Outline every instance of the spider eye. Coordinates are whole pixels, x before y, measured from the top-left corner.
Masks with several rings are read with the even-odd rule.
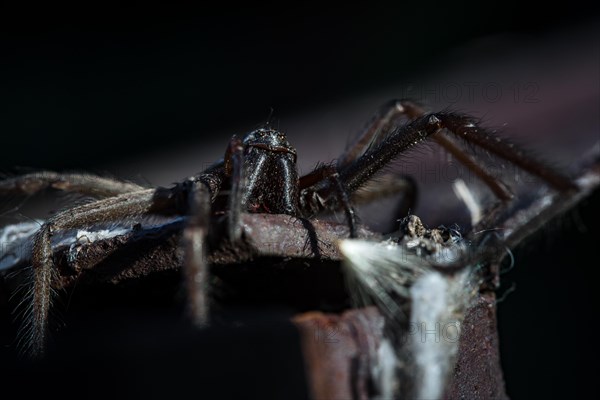
[[[283,140],[285,139],[285,135],[280,133],[279,135],[278,133],[278,138],[279,140]]]
[[[258,131],[257,134],[258,137],[261,138],[265,136],[265,133],[262,131]]]

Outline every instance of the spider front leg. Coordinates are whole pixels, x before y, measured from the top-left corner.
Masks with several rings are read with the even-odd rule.
[[[392,132],[397,123],[400,116],[408,116],[407,100],[391,100],[380,107],[355,140],[337,160],[336,165],[338,171],[343,170],[360,158],[366,152],[377,145]],[[366,204],[374,200],[402,193],[402,199],[398,208],[398,215],[405,216],[406,212],[414,208],[418,192],[416,182],[411,177],[388,173],[379,177],[377,182],[363,186],[364,190],[352,192],[351,200],[355,204]]]
[[[342,183],[336,167],[332,165],[323,165],[310,173],[300,178],[299,183],[300,190],[299,205],[301,211],[305,216],[310,216],[326,210],[334,210],[343,208],[348,222],[351,238],[355,238],[357,222],[356,214],[352,206],[348,192]]]
[[[188,222],[183,234],[183,246],[185,255],[184,276],[187,298],[187,309],[188,315],[194,325],[198,327],[203,327],[209,324],[210,270],[207,261],[207,239],[208,235],[212,201],[216,196],[223,181],[228,177],[231,183],[228,200],[229,210],[227,221],[227,234],[230,241],[238,240],[241,236],[241,227],[243,156],[243,146],[241,140],[235,136],[230,141],[223,162],[186,182],[188,215]]]
[[[44,223],[34,238],[32,258],[32,269],[33,274],[30,293],[31,301],[23,327],[29,332],[22,332],[30,341],[24,351],[34,358],[42,357],[45,353],[48,331],[48,318],[51,307],[54,288],[58,276],[54,266],[51,239],[52,235],[59,230],[76,229],[107,221],[121,221],[128,218],[149,214],[162,214],[173,215],[176,211],[175,202],[169,190],[165,189],[147,189],[117,196],[76,207],[57,214]]]
[[[17,194],[32,195],[45,189],[50,188],[87,195],[99,198],[109,197],[132,192],[144,189],[143,187],[136,184],[115,179],[84,173],[59,173],[52,171],[39,171],[0,180],[0,195]]]
[[[485,183],[491,191],[495,194],[497,198],[504,202],[513,198],[513,195],[508,186],[501,180],[488,173],[480,164],[479,160],[470,156],[456,143],[450,138],[440,133],[433,136],[433,140],[452,155],[457,160],[466,167]],[[400,116],[405,116],[410,120],[414,120],[425,115],[426,111],[423,106],[411,100],[395,100],[396,106],[390,110],[390,119],[392,120]]]
[[[325,165],[300,178],[299,185],[301,190],[300,197],[300,208],[303,214],[307,216],[313,215],[326,210],[337,209],[343,207],[350,227],[350,237],[356,237],[356,216],[351,201],[357,204],[364,204],[379,198],[401,193],[404,197],[399,208],[400,214],[414,207],[417,195],[416,183],[409,177],[388,174],[382,177],[386,183],[382,185],[372,185],[363,191],[357,191],[358,187],[350,188],[346,186],[346,179],[340,177],[340,172],[345,170],[359,160],[364,153],[382,141],[393,127],[398,116],[406,114],[401,100],[392,100],[383,105],[372,118],[357,138],[337,160],[335,165]],[[366,180],[362,186],[366,187]]]
[[[241,214],[243,206],[244,172],[244,149],[242,141],[237,136],[233,136],[230,142],[225,155],[225,175],[229,176],[231,183],[229,197],[229,214],[227,228],[228,239],[233,242],[239,239],[242,231],[241,222]]]
[[[556,190],[562,191],[575,190],[576,186],[565,176],[532,157],[528,156],[525,152],[514,145],[488,132],[476,124],[469,116],[453,113],[435,113],[419,116],[410,123],[397,128],[375,146],[367,151],[354,162],[340,169],[341,182],[349,192],[353,192],[361,187],[390,162],[401,154],[444,129],[468,142],[473,144],[520,167],[527,172],[539,177]],[[502,186],[498,184],[497,189],[499,193],[503,192]],[[470,167],[478,164],[469,161]],[[489,184],[488,180],[483,179]]]
[[[188,183],[189,187],[188,204],[190,215],[187,225],[183,233],[184,264],[183,268],[188,315],[194,325],[200,328],[208,324],[208,288],[209,268],[206,258],[207,249],[206,248],[208,231],[211,212],[211,196],[208,186],[201,180]]]
[[[476,124],[470,117],[455,113],[433,113],[430,118],[434,118],[438,119],[440,127],[445,129],[456,136],[516,165],[525,171],[541,179],[554,189],[561,192],[565,192],[577,190],[577,187],[572,180],[550,167],[541,162],[522,149],[510,142],[488,132]]]
[[[357,158],[370,147],[376,146],[393,133],[393,128],[398,125],[402,117],[412,121],[427,114],[423,106],[411,100],[404,99],[389,101],[380,108],[365,129],[363,133],[338,161],[338,167],[346,166]],[[477,159],[470,156],[457,144],[450,138],[441,134],[432,135],[433,140],[452,155],[485,183],[500,200],[505,201],[512,199],[513,195],[505,183],[488,173],[480,164]]]

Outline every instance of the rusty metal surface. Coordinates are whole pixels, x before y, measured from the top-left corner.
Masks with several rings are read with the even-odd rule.
[[[77,255],[74,261],[69,261],[70,253],[74,251],[68,246],[63,246],[57,249],[55,255],[56,266],[60,273],[56,289],[69,288],[72,284],[107,282],[115,284],[159,272],[179,269],[182,264],[182,254],[179,244],[185,220],[180,219],[159,227],[148,229],[137,228],[127,233],[115,237],[77,245],[74,249]],[[223,265],[246,262],[261,257],[304,259],[318,259],[322,261],[340,260],[341,256],[335,242],[340,238],[348,237],[348,229],[346,224],[314,219],[309,221],[285,215],[261,214],[242,214],[243,242],[232,244],[222,240],[212,239],[213,249],[207,257],[210,264]],[[364,238],[381,239],[380,235],[369,231],[361,226],[358,230],[359,236]],[[219,232],[220,222],[215,221],[215,230]],[[29,260],[25,258],[22,267]],[[215,234],[216,238],[223,237]]]
[[[475,303],[468,311],[463,322],[459,344],[459,350],[453,378],[446,394],[446,399],[507,399],[499,355],[499,343],[496,319],[496,297],[493,292],[486,292],[479,295]]]
[[[374,306],[369,308],[350,310],[340,315],[317,312],[311,312],[298,315],[293,320],[301,333],[301,342],[306,365],[306,372],[309,383],[309,391],[314,399],[369,399],[369,374],[370,362],[376,357],[376,353],[383,336],[384,319]]]
[[[298,328],[304,353],[309,389],[314,398],[370,398],[369,370],[375,358],[375,350],[383,337],[382,324],[383,318],[376,308],[349,310],[342,314],[315,312],[300,314],[293,318],[293,322]],[[178,241],[185,221],[182,219],[155,229],[135,229],[125,235],[78,245],[76,263],[68,262],[68,246],[57,250],[56,260],[60,273],[58,288],[68,288],[76,284],[94,284],[101,281],[117,284],[166,271],[177,271],[181,266],[182,256]],[[240,245],[232,246],[222,241],[213,241],[209,261],[218,267],[231,269],[254,262],[271,265],[260,260],[280,259],[279,266],[294,260],[301,260],[315,268],[330,268],[323,261],[337,262],[341,258],[335,242],[341,237],[347,237],[348,231],[346,225],[316,220],[308,221],[283,215],[247,214],[243,217],[244,242]],[[478,297],[475,305],[469,309],[465,317],[454,375],[446,394],[446,398],[506,398],[502,373],[499,360],[496,320],[495,299],[493,291],[486,291]],[[359,232],[362,237],[380,240],[381,236],[361,228]],[[564,201],[577,202],[586,194],[586,190],[572,198],[567,196]],[[564,207],[550,209],[550,214],[560,214]],[[219,221],[215,221],[214,225],[218,238]],[[519,240],[532,230],[527,228],[527,233],[517,235]],[[592,169],[592,176],[598,172]]]
[[[352,310],[339,315],[314,312],[298,315],[293,320],[300,330],[310,392],[315,399],[369,399],[369,369],[377,356],[377,349],[383,337],[383,317],[376,308],[371,307],[362,309]],[[499,357],[496,317],[495,296],[491,291],[478,296],[474,305],[467,311],[459,341],[459,352],[453,376],[445,396],[446,399],[507,399]]]
[[[223,264],[234,263],[254,258],[258,256],[267,257],[316,258],[327,260],[341,260],[341,255],[336,243],[341,238],[345,238],[349,236],[348,224],[316,219],[308,220],[286,215],[262,214],[243,214],[244,246],[236,243],[233,247],[222,241],[216,245],[215,251],[208,257],[212,263]],[[363,226],[358,226],[358,237],[375,239],[381,239],[381,235],[371,232]]]
[[[372,384],[370,374],[377,357],[377,351],[383,336],[384,318],[375,307],[347,311],[341,314],[326,313],[314,311],[296,315],[292,320],[300,332],[309,389],[313,398],[346,398],[369,399]],[[115,284],[141,277],[180,268],[182,257],[178,244],[184,220],[180,220],[150,231],[136,230],[121,236],[80,245],[76,264],[67,262],[68,247],[59,249],[56,259],[61,273],[60,288],[67,288],[75,284],[92,284],[100,280]],[[209,255],[211,263],[230,269],[248,260],[287,259],[301,259],[315,263],[315,268],[327,268],[332,265],[321,263],[326,260],[336,263],[340,256],[336,244],[337,238],[347,236],[347,226],[324,221],[302,221],[288,216],[259,214],[243,215],[245,238],[244,245],[232,248],[222,243]],[[482,296],[466,317],[464,334],[461,338],[459,358],[453,383],[448,392],[448,398],[470,397],[504,396],[502,374],[499,364],[493,295]],[[380,239],[379,235],[361,229],[361,236]]]

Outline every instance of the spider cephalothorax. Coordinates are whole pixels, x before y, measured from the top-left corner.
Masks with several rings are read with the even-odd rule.
[[[471,117],[449,112],[426,114],[420,106],[410,101],[394,100],[383,106],[358,139],[338,159],[336,163],[322,164],[306,175],[299,177],[296,166],[296,152],[282,132],[268,128],[254,130],[241,139],[235,136],[230,141],[224,157],[205,170],[170,188],[147,188],[135,184],[84,174],[59,174],[52,172],[41,172],[23,175],[0,181],[0,194],[15,193],[31,194],[48,187],[95,196],[98,200],[62,211],[47,219],[33,237],[31,261],[32,273],[25,326],[29,332],[30,355],[41,356],[44,352],[48,330],[48,318],[52,302],[53,290],[58,278],[53,257],[52,236],[58,232],[117,221],[134,221],[149,215],[183,216],[185,220],[182,237],[184,256],[183,271],[189,316],[196,325],[205,325],[209,319],[207,237],[214,234],[212,223],[215,216],[225,216],[226,228],[220,239],[236,243],[242,235],[242,212],[284,214],[300,218],[310,218],[319,212],[341,210],[345,212],[350,236],[357,236],[357,224],[353,204],[366,201],[391,190],[389,186],[373,186],[367,198],[356,191],[368,183],[397,157],[430,137],[474,172],[501,201],[508,202],[512,197],[511,191],[463,150],[462,144],[453,140],[452,135],[509,161],[541,179],[553,189],[564,192],[577,189],[575,185],[565,176],[526,155],[521,150],[483,129]],[[399,124],[400,119],[409,119],[407,124]]]
[[[244,151],[243,156],[245,161],[243,164],[244,190],[242,194],[242,207],[249,212],[261,212],[294,215],[298,214],[298,176],[296,164],[296,151],[289,143],[284,133],[271,129],[258,129],[247,134],[243,141]]]

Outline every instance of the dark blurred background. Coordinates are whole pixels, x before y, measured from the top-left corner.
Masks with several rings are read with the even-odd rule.
[[[2,153],[0,171],[10,173],[17,167],[104,171],[118,176],[164,185],[196,172],[221,156],[229,136],[249,130],[265,121],[273,107],[275,119],[298,147],[300,166],[306,172],[316,161],[333,159],[378,105],[390,98],[411,95],[443,108],[450,106],[481,116],[495,126],[508,126],[509,134],[517,136],[526,130],[525,143],[564,150],[550,155],[574,169],[573,158],[598,141],[599,101],[598,15],[574,3],[545,7],[542,13],[521,3],[448,2],[441,4],[417,3],[326,10],[316,4],[312,10],[289,4],[253,9],[253,15],[243,15],[232,5],[230,10],[211,13],[142,2],[137,7],[70,9],[32,9],[3,7],[0,16],[0,125]],[[584,257],[593,257],[598,198],[577,211],[588,231],[570,222],[515,252],[517,267],[503,278],[503,290],[516,283],[516,290],[499,305],[500,341],[508,393],[512,398],[552,395],[582,394],[593,385],[593,377],[586,367],[597,348],[590,323],[597,311],[590,294],[598,275]],[[460,82],[496,83],[502,88],[512,88],[502,101],[468,101],[465,96],[450,102],[436,91],[437,83]],[[530,104],[522,100],[529,95],[538,100]]]
[[[491,55],[502,56],[511,46],[554,33],[559,37],[596,21],[593,16],[575,7],[547,8],[543,15],[520,4],[486,5],[480,2],[456,4],[448,2],[442,4],[403,4],[339,10],[340,14],[355,12],[346,17],[318,7],[311,10],[291,8],[278,14],[272,14],[276,7],[254,10],[254,15],[227,14],[207,15],[160,5],[112,9],[11,9],[5,6],[0,17],[1,74],[0,99],[3,145],[2,167],[86,168],[107,165],[114,161],[122,162],[131,156],[211,140],[206,135],[233,127],[250,127],[265,121],[272,106],[282,122],[305,111],[326,110],[334,103],[356,98],[416,77],[423,79],[431,72],[438,73],[466,56],[456,50],[487,37],[512,37],[497,49],[494,40],[468,55],[469,62],[483,61]]]

